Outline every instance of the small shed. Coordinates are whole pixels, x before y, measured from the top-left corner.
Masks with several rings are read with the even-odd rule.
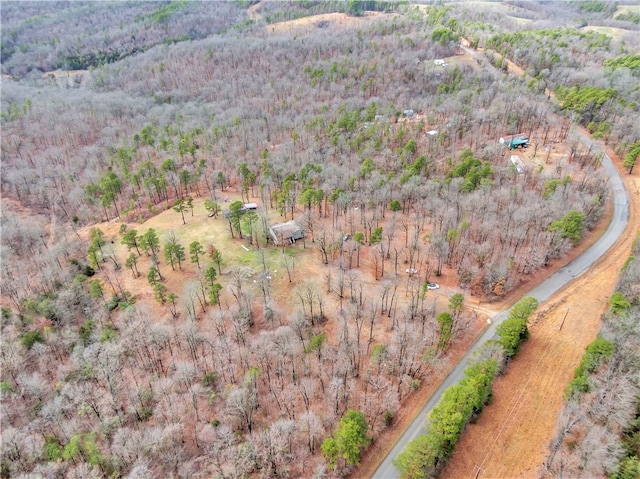
[[[511,162],[514,166],[519,174],[520,174],[524,173],[524,165],[521,158],[517,155],[511,155],[510,160]]]
[[[287,243],[293,244],[298,240],[303,238],[305,234],[302,228],[294,221],[292,220],[287,222],[275,224],[269,227],[269,232],[275,244],[280,246]]]
[[[244,214],[248,211],[255,211],[258,209],[258,205],[255,203],[244,203],[240,211],[240,214]],[[229,219],[229,209],[224,209],[223,211],[223,215],[225,219]]]
[[[499,139],[499,143],[503,145],[511,150],[519,148],[527,148],[529,145],[529,139],[527,134],[521,133],[517,133],[519,134],[505,136]]]

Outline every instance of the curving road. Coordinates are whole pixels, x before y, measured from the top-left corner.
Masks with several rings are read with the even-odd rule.
[[[524,296],[534,296],[541,304],[590,267],[614,245],[625,229],[628,221],[629,211],[629,199],[621,176],[610,158],[602,151],[602,166],[609,179],[609,183],[612,189],[614,206],[613,217],[607,229],[597,242],[580,256],[559,270]],[[404,449],[409,442],[425,432],[424,427],[427,413],[436,405],[445,389],[461,380],[469,358],[475,353],[484,342],[491,339],[496,339],[496,328],[509,314],[510,308],[495,315],[490,326],[474,344],[447,377],[421,410],[413,422],[400,438],[394,447],[380,465],[373,475],[373,479],[390,479],[399,477],[397,469],[393,466],[392,462]],[[592,147],[592,151],[601,151],[586,134],[580,133],[585,144]],[[473,51],[465,49],[474,56]]]

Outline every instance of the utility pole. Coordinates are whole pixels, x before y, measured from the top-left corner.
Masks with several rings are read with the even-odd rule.
[[[567,308],[565,312],[565,314],[562,320],[558,329],[561,330],[562,328],[569,311],[569,308]]]

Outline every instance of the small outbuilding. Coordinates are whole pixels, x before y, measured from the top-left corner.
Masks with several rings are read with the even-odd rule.
[[[511,162],[514,166],[519,174],[520,174],[524,173],[524,165],[521,158],[517,155],[511,155],[510,160]]]
[[[258,209],[258,205],[255,203],[244,203],[240,211],[240,214],[244,214],[248,211],[255,211]],[[225,219],[229,219],[229,209],[224,209],[223,211],[223,215]]]
[[[522,133],[518,133],[520,134],[506,136],[499,139],[499,143],[502,144],[511,150],[519,148],[526,148],[530,145],[528,135]]]
[[[298,240],[303,238],[305,234],[303,230],[295,221],[292,220],[287,222],[275,224],[269,227],[269,232],[275,244],[279,246],[286,244],[293,244]]]

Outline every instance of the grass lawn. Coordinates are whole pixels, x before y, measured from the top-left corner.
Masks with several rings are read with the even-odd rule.
[[[207,254],[207,246],[213,245],[222,252],[223,261],[221,267],[223,275],[217,279],[224,286],[228,281],[227,273],[237,267],[246,267],[254,271],[256,279],[265,268],[269,271],[272,293],[289,305],[295,300],[293,291],[299,286],[311,283],[318,285],[322,282],[323,275],[320,254],[315,246],[307,239],[306,249],[301,241],[296,244],[283,249],[272,245],[264,246],[264,237],[262,233],[258,233],[261,239],[259,248],[249,244],[246,238],[232,238],[227,221],[221,213],[218,218],[209,218],[204,206],[204,198],[194,200],[193,217],[190,211],[186,212],[184,225],[181,215],[170,208],[160,213],[141,224],[129,223],[126,230],[135,229],[140,236],[153,227],[160,240],[160,267],[168,290],[177,293],[180,297],[188,287],[198,281],[198,267],[190,261],[189,246],[193,241],[199,241],[206,252],[199,262],[202,268],[211,263]],[[146,278],[152,260],[144,254],[138,260],[139,278],[133,278],[131,274],[123,271],[121,275],[128,291],[141,298],[152,297],[152,292]],[[123,268],[129,252],[125,246],[121,244],[120,222],[108,222],[96,225],[105,233],[105,237]],[[182,264],[182,268],[173,270],[164,258],[163,249],[172,234],[185,249],[186,259]],[[279,222],[283,220],[275,210],[269,212],[271,222]],[[287,265],[290,267],[291,279],[287,271]],[[254,227],[260,228],[260,219]],[[288,257],[286,266],[284,257]]]
[[[270,261],[274,261],[282,256],[282,250],[271,245],[264,248],[264,235],[260,232],[260,249],[248,244],[246,237],[242,239],[238,238],[237,232],[235,240],[230,234],[228,221],[221,214],[216,218],[209,218],[204,206],[204,199],[195,199],[193,214],[189,211],[185,212],[184,219],[187,224],[183,224],[181,215],[171,208],[160,213],[141,224],[128,224],[126,229],[136,229],[139,234],[143,234],[150,228],[154,228],[163,246],[173,234],[188,253],[189,245],[194,241],[199,241],[206,250],[207,245],[212,244],[221,251],[227,265],[238,264],[260,270],[262,269],[262,258],[260,250],[265,249],[265,257]],[[128,255],[125,246],[120,244],[121,236],[117,233],[121,223],[105,223],[98,226],[105,232],[108,238],[114,241],[114,250],[120,259]],[[302,247],[295,246],[284,249],[289,255],[298,256],[305,251]],[[273,210],[270,214],[275,222],[280,220],[280,216]],[[248,232],[248,227],[243,223],[243,236]],[[256,221],[254,228],[260,229],[260,221]]]

